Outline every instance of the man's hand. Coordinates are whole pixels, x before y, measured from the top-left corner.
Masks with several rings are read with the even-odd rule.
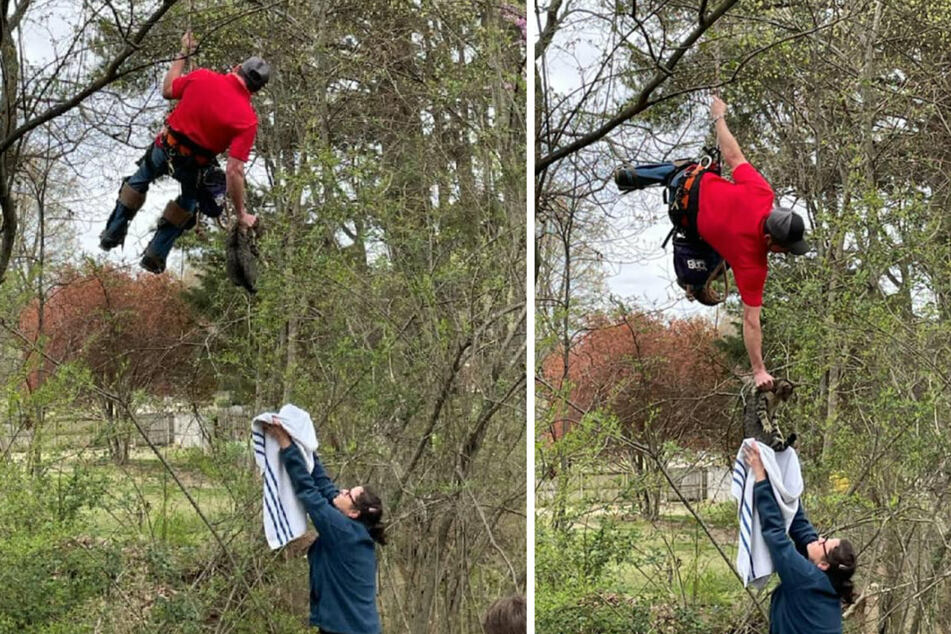
[[[746,462],[753,472],[756,483],[766,479],[766,473],[761,458],[759,448],[756,442],[752,441],[744,445],[743,449]]]
[[[197,47],[197,42],[190,31],[186,31],[181,40],[182,48],[181,50],[182,54],[187,56],[193,54]]]
[[[712,98],[710,111],[711,119],[714,120],[725,116],[728,106],[724,101],[717,96],[714,95]]]
[[[287,431],[282,426],[277,417],[272,417],[272,422],[263,424],[265,432],[277,441],[281,449],[288,448],[291,444],[291,439]]]
[[[757,391],[772,391],[774,384],[774,378],[765,370],[754,371],[754,381]]]
[[[254,226],[257,221],[256,215],[241,212],[238,217],[237,221],[239,225],[242,229],[248,229]]]

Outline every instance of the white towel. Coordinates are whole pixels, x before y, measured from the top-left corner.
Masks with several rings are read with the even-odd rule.
[[[755,509],[753,497],[754,476],[745,463],[743,448],[746,443],[757,442],[752,438],[746,438],[740,448],[734,465],[731,494],[738,501],[739,531],[739,540],[736,564],[745,586],[751,585],[760,590],[767,582],[774,569],[761,529],[759,515]],[[799,499],[804,488],[798,456],[792,447],[777,453],[763,443],[758,443],[761,458],[788,531],[799,505]]]
[[[309,472],[313,469],[314,463],[313,455],[318,446],[315,429],[310,416],[307,412],[291,404],[285,404],[278,413],[265,412],[256,416],[252,422],[252,441],[256,462],[263,479],[263,500],[262,511],[265,534],[269,545],[273,550],[281,547],[305,533],[307,524],[305,510],[296,496],[289,475],[280,460],[278,443],[264,432],[262,423],[270,423],[275,416],[302,452]]]

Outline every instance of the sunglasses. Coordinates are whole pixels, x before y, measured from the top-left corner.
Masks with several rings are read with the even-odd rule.
[[[356,507],[357,504],[355,499],[352,495],[351,491],[348,488],[345,493],[345,494],[350,500],[353,506]]]

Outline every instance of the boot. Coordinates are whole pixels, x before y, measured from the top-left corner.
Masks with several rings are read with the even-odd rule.
[[[165,258],[158,255],[153,249],[151,243],[146,249],[140,262],[140,266],[144,269],[154,274],[159,274],[163,273],[166,267],[166,263]]]
[[[173,200],[168,203],[161,217],[158,222],[155,234],[147,247],[140,264],[144,269],[157,274],[165,270],[167,256],[171,251],[175,242],[182,233],[195,225],[195,214],[181,207],[178,202]]]

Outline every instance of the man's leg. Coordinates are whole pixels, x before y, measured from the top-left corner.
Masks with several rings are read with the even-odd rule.
[[[115,207],[107,222],[106,228],[100,235],[100,247],[104,250],[109,250],[124,243],[129,224],[143,204],[150,184],[168,171],[167,158],[164,149],[153,144],[140,160],[138,170],[131,176],[123,180]]]
[[[166,260],[176,240],[182,233],[196,224],[198,170],[192,166],[175,166],[174,177],[181,182],[182,194],[167,204],[159,221],[155,234],[147,247],[140,264],[148,271],[158,274],[165,270]]]

